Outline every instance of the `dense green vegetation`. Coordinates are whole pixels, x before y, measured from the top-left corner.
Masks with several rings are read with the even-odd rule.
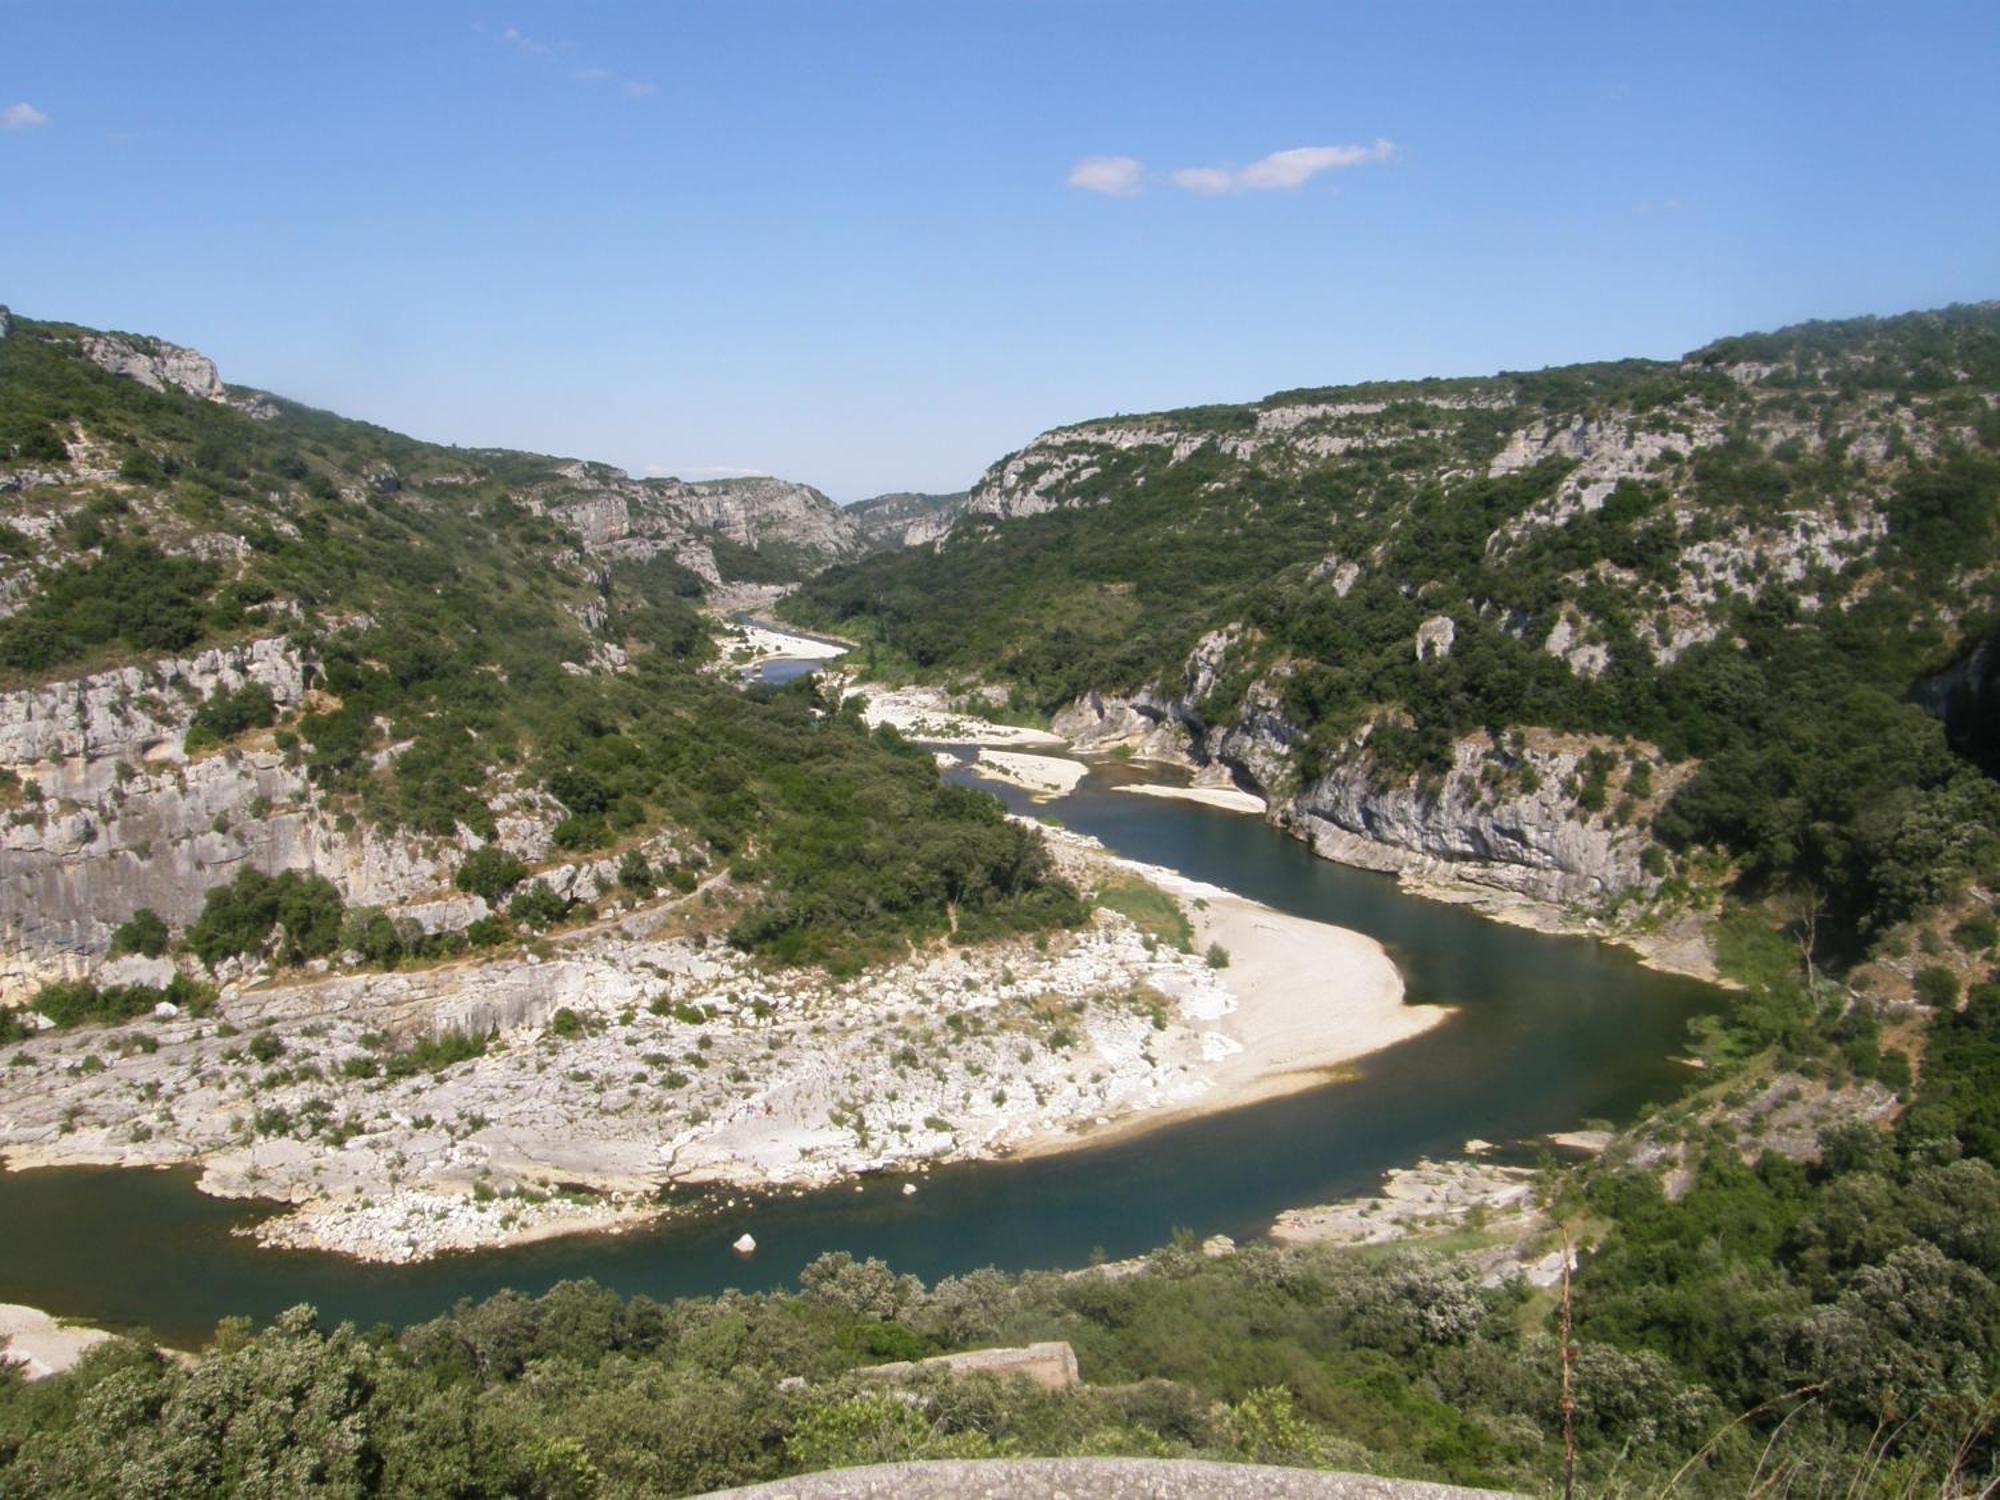
[[[1199,711],[1226,724],[1254,676],[1277,662],[1285,716],[1305,733],[1293,766],[1304,780],[1352,752],[1351,736],[1372,725],[1367,755],[1377,774],[1437,773],[1462,734],[1536,726],[1632,738],[1704,764],[1659,830],[1668,845],[1717,845],[1738,858],[1752,888],[1810,887],[1828,907],[1830,934],[1873,932],[1932,902],[1974,870],[2000,868],[2000,799],[1910,693],[1993,626],[2000,503],[2000,309],[1990,305],[1890,320],[1820,325],[1714,346],[1677,365],[1630,362],[1476,381],[1286,394],[1252,407],[1199,409],[1151,419],[1178,433],[1243,433],[1261,411],[1306,399],[1387,404],[1338,430],[1369,441],[1322,461],[1232,456],[1211,443],[1172,463],[1165,448],[1085,447],[1091,468],[1056,491],[1067,507],[1017,519],[966,516],[941,548],[886,554],[820,574],[786,605],[793,619],[865,639],[881,672],[995,677],[1013,685],[1020,706],[1049,711],[1090,689],[1180,688],[1182,662],[1204,632],[1235,623],[1249,630]],[[1564,458],[1488,478],[1507,432],[1528,423],[1623,423],[1664,443],[1649,471],[1557,524],[1533,522],[1575,465]],[[1876,497],[1888,531],[1833,567],[1809,555],[1795,579],[1756,554],[1804,513],[1852,521]],[[1609,652],[1601,676],[1574,671],[1542,642],[1567,611]],[[1690,560],[1734,536],[1754,537],[1713,600]],[[1419,661],[1411,646],[1419,622],[1440,614],[1456,626],[1451,655]],[[1662,665],[1649,645],[1690,618],[1714,633]],[[1718,372],[1750,347],[1787,366],[1745,385]],[[1419,404],[1425,395],[1486,402],[1461,409]],[[1344,593],[1331,579],[1341,559],[1357,568]],[[1724,440],[1694,447],[1696,425],[1721,429]]]

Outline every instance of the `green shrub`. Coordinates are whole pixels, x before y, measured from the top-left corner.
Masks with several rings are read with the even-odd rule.
[[[1913,977],[1913,985],[1917,998],[1926,1005],[1939,1010],[1948,1010],[1956,1007],[1960,994],[1960,984],[1955,974],[1948,968],[1941,965],[1931,965],[1918,970]]]
[[[503,895],[527,875],[527,867],[515,854],[490,842],[471,852],[461,864],[453,880],[458,889],[481,897],[496,907]]]
[[[132,954],[153,958],[164,956],[170,941],[170,932],[164,920],[151,908],[139,908],[129,919],[114,930],[109,950],[111,957]]]
[[[195,712],[185,739],[185,748],[191,752],[209,746],[224,743],[253,728],[270,727],[277,718],[276,704],[269,688],[260,683],[251,682],[234,691],[212,693]]]
[[[276,930],[283,933],[274,955],[281,964],[293,964],[335,952],[342,933],[343,902],[337,888],[322,876],[289,870],[273,878],[253,869],[244,869],[230,884],[210,890],[201,915],[187,932],[188,947],[210,968],[231,956],[262,954]]]

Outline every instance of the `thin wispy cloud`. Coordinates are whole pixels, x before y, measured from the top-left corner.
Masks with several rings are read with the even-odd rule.
[[[12,104],[0,111],[0,129],[15,131],[39,128],[47,123],[47,115],[30,104],[24,101]]]
[[[650,81],[624,76],[607,67],[574,63],[569,58],[570,44],[552,44],[524,33],[516,26],[508,23],[496,34],[501,42],[521,55],[543,65],[562,70],[571,81],[588,86],[605,85],[614,87],[626,97],[637,100],[653,97],[658,91],[657,85]],[[474,29],[485,31],[483,24]]]
[[[1396,147],[1384,138],[1371,144],[1304,147],[1282,150],[1243,166],[1230,165],[1184,168],[1172,173],[1172,182],[1185,191],[1200,196],[1224,196],[1245,192],[1296,191],[1323,173],[1386,163],[1395,158]]]
[[[1220,197],[1249,192],[1297,191],[1322,174],[1360,166],[1385,164],[1396,158],[1397,148],[1385,138],[1367,144],[1298,147],[1275,152],[1247,165],[1226,164],[1184,167],[1165,174],[1165,180],[1184,191],[1201,197]],[[1143,161],[1129,156],[1092,156],[1079,159],[1065,178],[1069,187],[1106,196],[1133,197],[1142,193],[1148,177]]]
[[[1072,168],[1066,179],[1068,186],[1090,192],[1113,196],[1135,196],[1141,189],[1144,176],[1143,162],[1128,156],[1097,156],[1083,158]]]
[[[501,40],[523,54],[540,59],[552,59],[556,56],[555,49],[548,45],[527,36],[511,24],[504,27],[501,33]]]

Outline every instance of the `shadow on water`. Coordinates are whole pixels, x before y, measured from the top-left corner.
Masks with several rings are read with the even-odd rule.
[[[623,1292],[666,1297],[790,1283],[804,1264],[829,1248],[879,1256],[928,1280],[988,1264],[1010,1269],[1080,1265],[1098,1250],[1116,1259],[1160,1245],[1176,1228],[1254,1236],[1278,1210],[1367,1190],[1387,1168],[1461,1150],[1469,1136],[1515,1142],[1597,1117],[1623,1121],[1645,1102],[1671,1097],[1688,1075],[1675,1061],[1688,1018],[1720,1001],[1711,986],[1646,971],[1628,955],[1588,940],[1546,937],[1403,894],[1389,879],[1325,863],[1251,816],[1115,791],[1138,773],[1106,762],[1072,796],[1041,808],[1003,790],[1014,807],[1047,814],[1131,857],[1171,867],[1286,910],[1356,928],[1385,943],[1404,972],[1411,1000],[1452,1004],[1459,1014],[1428,1034],[1361,1062],[1353,1079],[1058,1158],[958,1165],[920,1176],[915,1197],[901,1195],[902,1176],[780,1199],[615,1236],[584,1236],[404,1267],[365,1266],[320,1253],[262,1251],[232,1231],[261,1211],[193,1192],[191,1171],[60,1170],[0,1176],[0,1297],[192,1342],[232,1312],[263,1318],[299,1300],[360,1323],[412,1321],[508,1285],[535,1292],[563,1278],[590,1276]],[[754,1261],[732,1258],[727,1245],[747,1228],[760,1244]]]

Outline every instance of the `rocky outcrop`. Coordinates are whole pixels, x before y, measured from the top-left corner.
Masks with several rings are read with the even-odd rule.
[[[1426,619],[1419,624],[1414,640],[1415,655],[1419,662],[1434,658],[1449,658],[1455,642],[1456,629],[1454,621],[1447,615],[1438,615]]]
[[[151,338],[115,334],[85,336],[81,347],[87,358],[107,371],[135,381],[155,391],[176,390],[199,399],[221,403],[229,399],[213,361],[198,351]]]
[[[851,504],[846,513],[854,521],[863,547],[867,552],[932,545],[946,535],[970,500],[969,491],[944,494],[900,492],[881,495]]]
[[[146,667],[126,667],[0,697],[0,766],[32,773],[46,795],[84,798],[104,793],[119,761],[131,765],[163,756],[174,759],[197,706],[210,695],[257,683],[267,688],[281,711],[299,704],[305,691],[306,664],[282,638],[273,637],[185,657],[161,659]]]
[[[1644,831],[1580,809],[1575,790],[1594,740],[1531,732],[1502,747],[1480,732],[1455,743],[1452,767],[1440,777],[1384,777],[1362,745],[1346,760],[1310,781],[1275,811],[1276,820],[1323,855],[1355,866],[1423,878],[1463,881],[1557,904],[1594,903],[1647,884],[1640,858],[1648,841]]]
[[[686,506],[695,523],[743,546],[759,548],[790,548],[813,555],[823,564],[859,555],[862,544],[853,518],[820,491],[808,485],[767,477],[756,476],[709,481],[683,486],[675,500]]]
[[[447,880],[461,850],[454,841],[385,835],[369,827],[343,827],[299,769],[274,747],[241,747],[190,757],[183,746],[195,710],[208,696],[257,682],[267,688],[281,711],[298,706],[306,691],[308,664],[283,638],[269,638],[180,658],[169,658],[0,697],[0,763],[33,789],[0,827],[0,1004],[19,1000],[43,982],[88,971],[106,950],[113,927],[144,906],[176,925],[198,916],[207,891],[245,868],[311,870],[333,880],[354,905],[391,904],[432,892]]]
[[[1236,626],[1206,635],[1191,652],[1175,691],[1146,690],[1126,695],[1087,693],[1054,715],[1051,727],[1082,751],[1118,751],[1193,767],[1198,782],[1236,786],[1266,798],[1271,820],[1327,858],[1424,882],[1461,883],[1557,905],[1596,904],[1652,883],[1641,861],[1649,839],[1643,818],[1626,824],[1578,805],[1590,754],[1608,749],[1610,741],[1530,729],[1495,740],[1481,731],[1458,740],[1449,769],[1438,775],[1386,775],[1368,749],[1366,727],[1316,769],[1302,772],[1297,755],[1306,733],[1289,719],[1282,690],[1290,668],[1281,662],[1253,681],[1214,723],[1208,718],[1234,652],[1253,642]],[[1428,620],[1418,635],[1419,658],[1449,653],[1450,619]],[[1686,767],[1653,767],[1647,806],[1658,805],[1691,772]],[[1622,753],[1608,777],[1619,784],[1626,773]],[[1604,808],[1615,804],[1618,786],[1607,785]]]
[[[665,553],[714,587],[725,583],[713,550],[719,540],[758,550],[802,576],[828,564],[858,556],[863,549],[856,524],[839,506],[813,487],[763,476],[692,483],[670,478],[638,480],[607,465],[566,462],[555,467],[554,478],[530,488],[530,503],[576,533],[586,554],[610,560],[640,561]]]

